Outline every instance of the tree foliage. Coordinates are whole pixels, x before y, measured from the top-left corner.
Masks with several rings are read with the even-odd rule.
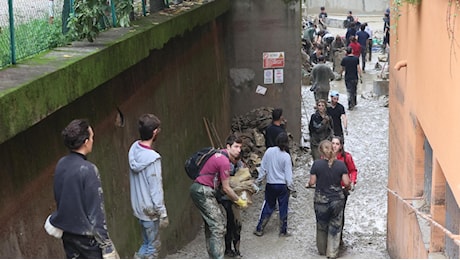
[[[111,8],[107,0],[75,0],[73,6],[74,12],[70,15],[67,26],[69,30],[69,34],[72,39],[86,39],[92,43],[99,33],[107,28],[111,27],[108,17],[111,17]],[[119,25],[123,27],[128,27],[130,24],[130,20],[129,16],[133,9],[132,2],[131,0],[113,0],[115,5],[116,15]]]

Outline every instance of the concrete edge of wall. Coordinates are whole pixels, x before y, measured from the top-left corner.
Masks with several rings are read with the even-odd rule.
[[[0,71],[0,126],[0,144],[45,118],[54,112],[87,93],[148,56],[151,50],[160,49],[172,38],[179,36],[197,26],[205,24],[210,22],[230,9],[230,0],[215,0],[172,16],[161,15],[156,13],[134,22],[131,28],[113,28],[100,34],[93,43],[83,42],[74,42],[71,46],[58,48],[25,61],[18,65]]]

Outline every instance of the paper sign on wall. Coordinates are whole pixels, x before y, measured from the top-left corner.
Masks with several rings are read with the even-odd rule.
[[[264,69],[269,68],[283,68],[285,65],[285,57],[284,52],[263,52],[263,67]]]
[[[273,84],[273,70],[269,69],[271,70],[264,70],[264,84]]]
[[[258,85],[256,89],[256,93],[258,94],[265,95],[265,94],[267,90],[267,88],[260,85]]]
[[[274,72],[274,81],[275,85],[277,83],[284,83],[284,70],[282,69],[275,69]]]

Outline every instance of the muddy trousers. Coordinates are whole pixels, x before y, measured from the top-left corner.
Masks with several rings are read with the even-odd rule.
[[[215,259],[222,259],[224,256],[224,248],[225,246],[224,237],[226,230],[226,219],[222,210],[215,197],[215,191],[213,188],[197,183],[193,183],[190,188],[190,194],[193,202],[200,211],[202,217],[205,223],[205,231],[206,245],[209,257]]]
[[[319,145],[315,145],[311,144],[311,153],[313,160],[316,160],[322,158],[319,156],[321,156],[318,149]],[[311,138],[310,139],[311,141]]]
[[[316,102],[321,99],[325,100],[327,103],[328,99],[329,90],[321,90],[323,89],[319,90],[318,89],[314,91],[314,95],[315,99]]]
[[[327,203],[321,203],[315,202],[314,206],[316,217],[317,224],[316,241],[318,251],[320,255],[325,255],[329,258],[337,258],[339,252],[340,240],[342,229],[342,223],[344,203],[343,198],[338,200],[334,200]]]
[[[367,52],[366,54],[367,50],[366,52],[366,46],[361,45],[361,54],[360,52],[361,58],[361,67],[363,71],[365,70],[366,60],[366,56]]]
[[[82,235],[78,235],[64,232],[62,238],[64,248],[66,255],[67,259],[93,259],[97,258],[102,259],[102,251],[99,245],[94,237],[91,237]]]
[[[372,39],[368,39],[367,44],[367,50],[369,55],[368,58],[369,63],[372,59],[372,53],[373,41]]]
[[[355,80],[345,80],[346,87],[348,95],[348,107],[349,109],[353,109],[357,104],[357,89],[358,79],[353,79]]]
[[[222,204],[226,212],[227,218],[227,227],[225,237],[225,252],[228,253],[232,252],[232,243],[233,245],[235,254],[240,255],[240,237],[242,226],[240,214],[240,209],[232,201],[228,200],[222,200],[221,204]]]
[[[286,234],[287,230],[288,208],[289,196],[289,192],[286,184],[270,184],[266,183],[265,198],[262,209],[256,229],[258,231],[262,231],[268,222],[275,208],[277,200],[279,207],[280,226],[279,233],[282,234]]]
[[[340,242],[342,245],[343,241],[343,232],[345,220],[345,211],[348,195],[349,197],[349,191],[348,191],[345,189],[343,189],[343,192],[345,196],[343,209],[342,226],[342,231],[340,237]]]

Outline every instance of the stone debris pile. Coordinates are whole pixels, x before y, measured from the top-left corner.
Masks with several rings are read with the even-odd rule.
[[[258,175],[257,167],[259,167],[264,153],[266,149],[265,142],[265,129],[272,123],[272,111],[275,109],[271,107],[259,107],[261,108],[254,109],[244,115],[235,116],[232,120],[232,132],[243,139],[242,153],[242,160],[248,167],[252,177],[257,177]],[[293,141],[293,137],[289,132],[289,128],[287,127],[287,132],[289,139],[289,150],[294,166],[301,151],[298,144]]]

